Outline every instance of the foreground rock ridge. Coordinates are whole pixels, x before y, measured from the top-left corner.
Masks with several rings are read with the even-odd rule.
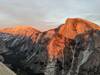
[[[97,25],[89,21],[79,18],[69,18],[64,22],[66,23],[62,24],[57,28],[42,32],[29,26],[17,26],[13,28],[8,28],[0,29],[0,61],[7,65],[7,66],[13,70],[19,75],[20,75],[20,73],[24,75],[33,75],[37,74],[42,75],[100,75],[100,33],[100,26]]]

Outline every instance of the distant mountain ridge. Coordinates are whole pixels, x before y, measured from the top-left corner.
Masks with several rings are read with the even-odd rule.
[[[18,26],[14,28],[10,28],[0,29],[0,33],[6,34],[5,35],[0,34],[1,38],[1,44],[3,41],[5,47],[8,47],[5,45],[8,45],[10,39],[11,43],[9,46],[12,48],[5,48],[9,50],[14,48],[12,47],[16,47],[15,51],[16,49],[17,51],[17,45],[19,46],[18,49],[19,53],[21,50],[23,54],[23,52],[25,52],[25,56],[29,57],[28,68],[32,70],[35,73],[39,72],[39,73],[43,72],[46,75],[63,75],[62,73],[64,69],[64,71],[65,75],[85,75],[83,74],[80,74],[81,72],[80,70],[79,72],[79,67],[82,71],[82,72],[83,73],[81,66],[84,64],[82,63],[86,63],[87,59],[92,58],[90,56],[91,54],[91,50],[95,50],[99,52],[100,49],[99,48],[100,45],[98,41],[100,40],[99,38],[100,34],[100,26],[93,23],[89,21],[79,18],[69,18],[64,22],[66,23],[62,24],[57,28],[42,32],[38,30],[33,28],[30,26]],[[53,66],[53,69],[56,69],[52,71],[51,69],[49,70],[47,68],[51,66]],[[87,58],[85,61],[84,54],[86,51]],[[5,40],[3,39],[3,35],[4,37],[4,38],[8,40],[8,43],[5,43]],[[97,59],[98,63],[98,65],[100,65],[99,60],[100,59]],[[7,36],[10,35],[10,37],[9,38],[5,37]],[[36,54],[38,55],[34,55],[34,52],[38,53]],[[19,39],[21,41],[19,41],[15,39]],[[1,49],[5,49],[3,48],[1,47]],[[28,49],[28,53],[27,55],[27,51]],[[84,74],[86,75],[90,75],[88,74]],[[99,55],[97,55],[98,57],[99,58]],[[23,43],[20,42],[23,41]],[[22,51],[23,49],[25,51]],[[94,54],[96,53],[94,52],[93,52]],[[94,57],[93,61],[95,59]],[[90,59],[89,63],[91,61]],[[87,67],[84,68],[87,69]],[[75,56],[74,54],[75,51]],[[90,52],[90,55],[88,55],[89,54]],[[56,67],[57,64],[57,69]],[[33,52],[33,56],[32,54]],[[76,67],[76,71],[75,69]],[[58,73],[58,69],[59,71]],[[11,45],[13,46],[10,46]],[[31,48],[28,48],[29,47]],[[25,58],[26,60],[26,57]],[[93,68],[94,70],[94,67]],[[41,70],[42,69],[44,70]],[[51,72],[48,72],[49,71]]]

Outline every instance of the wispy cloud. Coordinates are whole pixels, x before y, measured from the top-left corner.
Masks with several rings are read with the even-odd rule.
[[[3,12],[0,12],[0,26],[4,27],[7,26],[13,26],[14,25],[22,23],[21,22],[15,18],[14,18],[11,16]]]
[[[8,26],[6,25],[23,24],[28,25],[30,24],[36,27],[38,27],[42,29],[44,28],[42,27],[47,28],[55,26],[53,27],[55,27],[61,23],[63,23],[66,18],[71,17],[79,17],[84,18],[89,20],[94,21],[99,24],[100,22],[99,23],[100,19],[99,21],[100,15],[99,16],[100,11],[100,7],[99,9],[100,4],[100,0],[0,0],[0,27],[2,24]]]

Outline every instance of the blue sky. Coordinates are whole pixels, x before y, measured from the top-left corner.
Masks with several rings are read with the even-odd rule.
[[[1,26],[4,27],[9,27],[17,25],[31,25],[36,28],[41,30],[45,30],[59,26],[62,22],[63,24],[65,20],[69,17],[78,17],[86,19],[94,22],[98,24],[100,24],[100,0],[0,0],[0,28]]]

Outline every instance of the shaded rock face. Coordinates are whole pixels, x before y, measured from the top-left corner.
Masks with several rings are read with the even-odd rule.
[[[94,42],[94,46],[92,46],[90,47],[89,52],[91,52],[91,54],[88,57],[87,61],[85,62],[82,65],[80,65],[80,69],[79,69],[79,75],[99,75],[100,74],[100,48],[99,49],[100,45],[99,42],[100,42],[99,36],[100,37],[100,34],[99,34],[100,31],[97,31],[93,34],[93,39],[92,42]],[[93,45],[91,44],[91,45]],[[92,51],[92,52],[91,51]],[[85,57],[86,57],[86,56]]]
[[[47,59],[46,55],[47,53],[45,52],[48,52],[40,49],[43,49],[41,45],[38,43],[33,43],[31,38],[27,37],[18,36],[14,36],[10,34],[4,33],[0,33],[0,61],[2,62],[12,69],[17,72],[17,70],[19,71],[23,71],[28,73],[29,75],[32,74],[38,73],[42,73],[42,71],[41,71],[43,68],[45,64],[43,63],[46,63]]]
[[[100,36],[100,34],[96,33],[99,32],[100,32],[100,31],[96,31],[96,32],[91,31],[88,33],[82,34],[77,36],[75,39],[75,44],[72,49],[72,59],[69,70],[67,71],[66,75],[98,75],[100,74],[99,70],[100,66],[99,67],[100,63],[100,58],[99,60],[100,56],[100,49],[96,47],[96,43],[97,44],[100,40],[100,39],[99,39],[97,43],[96,41],[98,40],[95,38],[100,38],[98,36]]]
[[[9,66],[11,68],[16,70],[18,68],[22,68],[23,66],[23,70],[24,69],[28,68],[31,69],[29,65],[27,66],[26,67],[27,63],[28,62],[26,62],[28,58],[28,56],[29,58],[31,54],[32,56],[32,52],[36,52],[32,49],[34,48],[33,43],[31,39],[27,37],[14,36],[10,34],[2,33],[0,33],[0,56],[3,58],[0,58],[3,63],[7,64],[7,66]]]
[[[47,48],[46,48],[49,41],[53,36],[55,34],[55,30],[49,30],[49,31],[41,33],[40,32],[34,42],[33,41],[31,37],[25,36],[15,35],[8,33],[0,33],[0,61],[2,62],[12,69],[17,72],[17,70],[20,71],[18,70],[22,71],[27,72],[26,75],[28,72],[28,75],[33,74],[40,74],[40,75],[45,71],[43,71],[46,65],[48,59],[48,55]],[[54,32],[53,33],[53,34],[50,33]]]
[[[20,70],[22,73],[23,71],[27,73],[23,75],[36,75],[34,74],[45,75],[99,75],[100,73],[100,59],[99,61],[100,55],[100,32],[100,27],[97,25],[88,21],[82,19],[76,18],[69,18],[65,23],[58,27],[59,28],[49,30],[44,32],[41,32],[31,27],[19,27],[19,26],[14,29],[14,28],[9,29],[9,27],[7,30],[5,29],[0,30],[0,60],[16,72],[18,71],[18,75]]]

